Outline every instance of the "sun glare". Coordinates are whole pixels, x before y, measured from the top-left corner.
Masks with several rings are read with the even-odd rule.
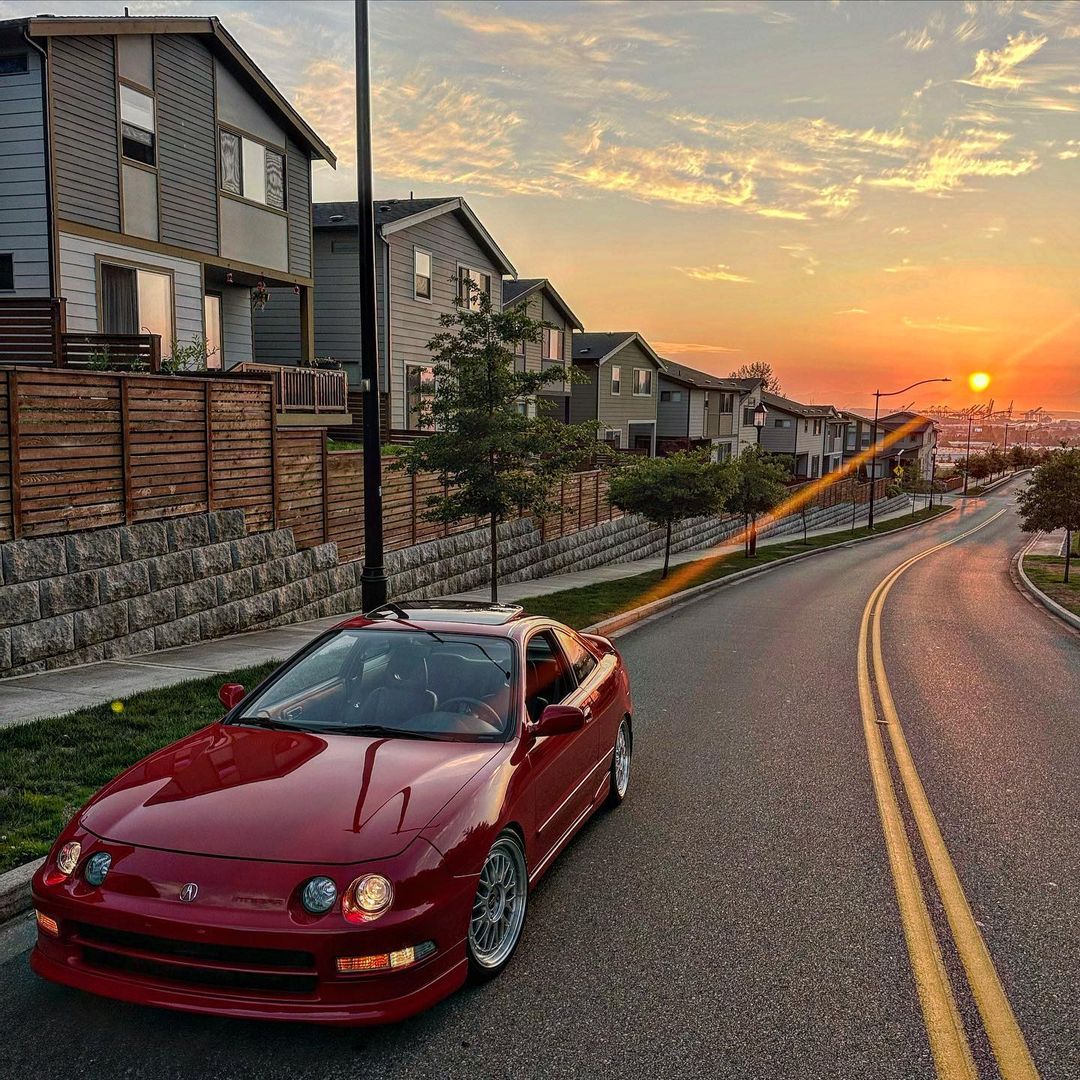
[[[972,391],[979,392],[986,390],[990,384],[991,380],[991,376],[985,372],[975,372],[970,374],[968,380],[969,386]]]

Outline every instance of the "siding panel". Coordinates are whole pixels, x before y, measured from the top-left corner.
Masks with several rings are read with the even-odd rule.
[[[57,37],[52,39],[52,87],[55,130],[54,152],[59,216],[84,224],[120,231],[120,207],[114,55],[114,39],[109,36],[92,37]]]
[[[214,106],[213,62],[208,50],[193,37],[185,35],[160,35],[155,37],[155,76],[158,106],[161,241],[211,254],[218,253],[216,137]]]
[[[291,138],[287,143],[287,186],[289,271],[296,275],[311,276],[312,236],[310,198],[311,194],[310,161],[306,153]]]
[[[300,299],[291,288],[270,289],[270,299],[264,310],[251,313],[251,329],[254,346],[254,359],[261,363],[277,363],[296,366],[300,357]],[[232,365],[232,356],[228,355],[228,363]]]

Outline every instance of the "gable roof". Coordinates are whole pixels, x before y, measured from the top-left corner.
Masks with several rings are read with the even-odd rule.
[[[925,431],[928,427],[933,427],[934,421],[923,414],[908,410],[904,410],[879,418],[878,422],[879,426],[890,428],[902,427],[917,419],[919,423],[913,425],[910,430],[912,433]]]
[[[516,277],[516,269],[479,220],[463,198],[454,196],[439,198],[411,199],[383,199],[373,201],[375,225],[384,237],[448,213],[458,213],[468,230],[481,247],[485,249],[502,274]],[[346,202],[313,203],[313,228],[358,228],[358,200]]]
[[[521,278],[504,281],[502,289],[503,307],[513,304],[538,291],[545,293],[552,302],[562,313],[567,322],[576,330],[583,330],[583,324],[546,278]]]
[[[840,413],[830,404],[816,405],[807,405],[763,390],[761,397],[767,407],[785,411],[793,415],[801,417],[820,417],[825,416],[838,417]]]
[[[716,390],[729,392],[742,390],[735,380],[725,379],[710,373],[704,372],[666,360],[665,378],[693,388],[708,390]]]
[[[667,362],[657,354],[639,333],[634,331],[622,332],[597,332],[575,333],[572,338],[572,349],[571,356],[573,361],[593,361],[601,365],[632,341],[636,341],[643,350],[656,364],[660,371],[666,371]]]
[[[32,37],[86,36],[136,34],[184,34],[202,37],[210,50],[276,117],[280,119],[312,157],[320,159],[336,168],[336,155],[313,130],[215,17],[155,16],[117,16],[107,17],[42,15],[24,19],[0,22],[0,30],[20,28]]]

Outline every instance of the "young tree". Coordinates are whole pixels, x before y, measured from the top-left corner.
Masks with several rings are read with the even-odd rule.
[[[781,384],[770,362],[766,361],[756,361],[742,365],[730,373],[730,378],[757,378],[763,381],[763,387],[766,391],[778,395],[782,394]]]
[[[787,464],[755,446],[744,451],[736,461],[734,483],[733,488],[725,503],[725,509],[731,513],[741,515],[744,521],[744,552],[747,558],[756,555],[757,537],[756,523],[758,516],[771,510],[785,498],[787,491],[785,484],[790,475]]]
[[[619,468],[611,477],[608,496],[612,504],[627,512],[641,515],[655,525],[666,529],[662,578],[666,578],[669,568],[672,528],[674,524],[692,517],[720,514],[733,485],[732,468],[729,464],[712,462],[707,451],[681,451],[662,458],[643,458],[630,465]]]
[[[996,446],[991,446],[986,455],[992,476],[996,476],[999,473],[1004,474],[1008,463],[1006,456],[1003,451]]]
[[[986,479],[990,476],[991,468],[991,463],[987,455],[981,454],[972,454],[968,466],[968,474],[971,479],[980,482]]]
[[[472,286],[471,301],[439,319],[445,329],[428,343],[433,355],[433,380],[419,401],[421,424],[432,433],[405,448],[392,465],[412,473],[435,472],[443,483],[445,493],[428,497],[425,515],[429,520],[451,523],[467,517],[488,518],[490,533],[491,601],[498,599],[498,524],[523,509],[542,515],[558,507],[550,497],[555,484],[598,449],[595,424],[566,425],[541,409],[536,416],[527,416],[527,405],[547,383],[575,379],[575,373],[554,365],[542,371],[516,372],[513,353],[521,340],[538,341],[546,324],[530,318],[523,305],[503,311],[493,306],[488,296]]]
[[[1064,528],[1066,532],[1064,582],[1069,583],[1073,532],[1080,528],[1080,449],[1061,449],[1050,454],[1042,464],[1036,467],[1029,482],[1018,495],[1018,507],[1022,530],[1026,532],[1049,532]]]
[[[1021,444],[1015,444],[1008,450],[1008,457],[1009,463],[1014,471],[1027,467],[1029,463],[1029,454]]]

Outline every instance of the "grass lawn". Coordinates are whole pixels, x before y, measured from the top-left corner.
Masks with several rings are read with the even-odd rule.
[[[659,569],[638,575],[526,599],[523,604],[529,613],[551,617],[576,628],[590,625],[675,592],[724,577],[753,566],[763,565],[798,553],[832,546],[870,534],[866,527],[809,537],[804,545],[800,535],[780,543],[759,544],[757,555],[751,560],[738,553],[728,554],[673,566],[666,581],[662,581]],[[944,513],[948,508],[937,506],[918,510],[914,517],[906,515],[879,523],[873,532],[877,535]]]
[[[1037,555],[1029,555],[1024,558],[1024,569],[1031,582],[1053,600],[1073,613],[1080,615],[1080,560],[1074,556],[1071,567],[1069,584],[1062,582],[1064,570],[1064,558],[1059,556]]]
[[[97,789],[147,754],[217,719],[224,712],[216,693],[224,682],[240,682],[251,689],[277,665],[268,664],[135,695],[125,701],[123,712],[114,712],[111,705],[96,706],[61,717],[0,729],[0,872],[46,854],[52,843],[67,821]]]
[[[62,827],[94,792],[127,767],[153,751],[217,719],[223,711],[216,694],[224,682],[239,682],[251,689],[277,665],[268,664],[130,696],[119,713],[107,704],[58,717],[0,730],[0,872],[46,854]],[[661,588],[659,571],[535,598],[526,603],[529,612],[551,616],[578,628],[663,595],[801,552],[831,546],[868,533],[864,527],[810,538],[804,546],[800,538],[760,547],[754,560],[746,560],[740,554],[700,560],[675,567]],[[875,531],[881,534],[909,524],[913,518],[907,515],[882,522]],[[945,511],[937,506],[931,511],[921,510],[913,517],[916,522]]]

